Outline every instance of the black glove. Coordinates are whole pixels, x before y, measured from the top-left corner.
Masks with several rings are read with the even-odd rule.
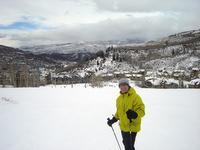
[[[131,119],[136,119],[138,115],[135,111],[129,109],[126,113],[127,114],[127,118],[131,121],[129,122],[132,122]]]
[[[117,122],[118,121],[114,116],[112,119],[108,118],[107,120],[107,124],[111,127],[113,123]]]

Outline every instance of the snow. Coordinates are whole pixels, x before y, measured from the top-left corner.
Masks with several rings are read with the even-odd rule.
[[[89,61],[88,67],[84,70],[89,71],[95,72],[95,74],[96,76],[104,74],[124,74],[129,73],[133,70],[135,69],[132,66],[126,62],[119,62],[113,61],[111,57],[105,59],[107,60],[101,64],[103,65],[100,68],[100,65],[97,65],[97,59],[100,62],[104,60],[101,58],[99,58]]]
[[[107,126],[106,119],[112,115],[115,111],[115,100],[119,93],[117,84],[109,84],[105,87],[101,88],[92,88],[83,84],[73,85],[73,88],[69,85],[56,86],[50,85],[46,87],[34,88],[0,88],[0,95],[0,150],[79,150],[114,150],[118,149],[117,144],[114,138],[111,128]],[[198,150],[200,146],[199,137],[200,139],[200,111],[199,107],[200,103],[199,99],[200,93],[198,89],[144,89],[135,87],[138,94],[142,97],[146,107],[146,115],[142,121],[142,131],[137,135],[136,142],[136,149],[141,150],[190,150]],[[115,123],[114,128],[122,146],[120,131],[118,125]]]
[[[196,78],[198,79],[191,80],[190,83],[193,85],[200,85],[200,78]]]
[[[160,83],[162,80],[163,79],[155,78],[149,78],[148,81],[149,81],[153,84],[151,85],[160,85]]]
[[[130,41],[123,41],[114,40],[110,41],[84,41],[69,43],[63,43],[53,44],[39,45],[35,45],[29,46],[31,45],[25,46],[23,46],[19,48],[26,51],[30,51],[38,54],[43,53],[65,53],[63,54],[78,52],[96,52],[100,50],[105,50],[110,46],[117,47],[115,46],[123,45],[129,43],[133,43]]]
[[[192,68],[193,71],[199,71],[199,68]]]
[[[145,62],[145,66],[153,68],[153,70],[157,70],[161,68],[168,68],[172,67],[177,70],[181,70],[179,69],[184,68],[186,71],[186,69],[194,67],[199,65],[199,63],[200,59],[196,56],[191,56],[187,54],[183,54],[185,55],[182,55],[171,58],[170,57],[168,58],[155,59],[150,61]]]
[[[106,49],[108,47],[109,43],[110,42],[79,42],[75,43],[71,43],[55,44],[43,45],[29,46],[25,47],[21,47],[21,49],[27,51],[31,51],[35,53],[65,53],[63,54],[78,52],[97,52],[99,50]]]
[[[164,79],[166,80],[168,84],[173,83],[179,84],[179,80],[171,79]]]

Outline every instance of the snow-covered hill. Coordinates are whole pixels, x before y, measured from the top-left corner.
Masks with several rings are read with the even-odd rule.
[[[110,84],[103,88],[93,88],[89,87],[85,88],[83,84],[75,85],[72,89],[70,85],[41,87],[39,88],[10,88],[0,89],[0,150],[79,150],[109,150],[118,149],[117,144],[114,138],[111,128],[107,126],[106,121],[115,111],[115,106],[116,98],[119,93],[117,84]],[[173,90],[175,89],[143,89],[135,87],[137,92],[142,98],[146,107],[146,114],[142,121],[142,130],[137,136],[136,145],[136,149],[144,150],[148,149],[153,150],[198,150],[200,146],[199,140],[200,136],[200,111],[199,107],[200,103],[199,99],[200,95],[199,90],[183,89]],[[121,135],[117,122],[114,127],[122,147]]]
[[[167,78],[184,80],[188,82],[200,77],[200,30],[194,30],[175,34],[174,34],[156,41],[149,41],[145,43],[130,43],[134,41],[101,41],[87,42],[71,43],[57,44],[34,46],[22,47],[23,50],[15,49],[4,46],[0,46],[0,56],[2,56],[0,63],[5,64],[3,63],[14,64],[21,63],[28,64],[32,70],[45,70],[45,73],[41,71],[37,72],[43,80],[48,75],[50,75],[51,83],[61,84],[66,83],[75,83],[90,82],[93,75],[104,77],[105,80],[110,80],[122,77],[129,77],[133,80],[144,80],[145,73],[154,75],[149,77],[158,77],[157,72],[159,70],[163,70],[167,71]],[[176,77],[172,74],[178,70],[185,73],[184,76],[176,73]],[[139,70],[144,70],[142,75],[135,73]],[[46,83],[45,79],[42,83]]]
[[[96,53],[96,52],[101,50],[105,51],[107,47],[112,46],[122,45],[133,42],[135,41],[94,41],[86,42],[88,41],[84,41],[82,42],[66,43],[58,44],[42,45],[30,46],[26,46],[19,48],[26,51],[30,51],[36,54],[46,53],[50,54],[55,53],[69,54],[70,53],[82,53],[87,52]]]

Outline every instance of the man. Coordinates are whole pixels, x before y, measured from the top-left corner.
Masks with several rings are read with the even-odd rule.
[[[135,137],[136,139],[137,132],[139,132],[141,128],[141,119],[145,114],[145,106],[143,103],[141,98],[136,92],[129,84],[129,80],[124,78],[119,80],[120,95],[119,96],[117,99],[116,104],[117,110],[113,118],[108,120],[107,123],[110,127],[111,125],[119,120],[119,123],[123,140],[123,145],[124,143],[125,150],[135,150],[134,143],[135,145]]]

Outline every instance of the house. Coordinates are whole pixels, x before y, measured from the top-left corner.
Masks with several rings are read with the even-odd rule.
[[[185,74],[185,70],[174,70],[171,75],[171,77],[177,80],[181,79],[184,80],[186,75]]]
[[[192,80],[191,79],[189,86],[188,84],[189,88],[200,88],[200,78]]]
[[[190,78],[193,79],[199,78],[200,74],[200,69],[198,68],[192,68],[190,75]]]

